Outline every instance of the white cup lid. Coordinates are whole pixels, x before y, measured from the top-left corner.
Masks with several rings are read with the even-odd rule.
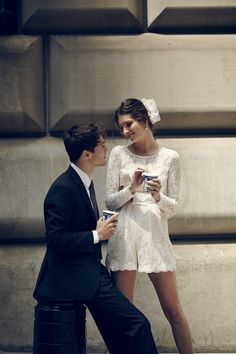
[[[116,214],[116,212],[108,210],[103,210],[102,213],[111,214]]]
[[[158,174],[156,173],[143,172],[142,176],[143,175],[145,177],[154,177],[152,178],[158,177]]]

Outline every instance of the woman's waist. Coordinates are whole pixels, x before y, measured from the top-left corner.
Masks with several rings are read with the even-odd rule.
[[[132,200],[132,204],[135,205],[147,205],[152,204],[156,205],[156,203],[155,201],[149,192],[136,192]]]

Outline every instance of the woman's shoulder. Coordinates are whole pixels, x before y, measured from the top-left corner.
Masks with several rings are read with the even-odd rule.
[[[126,147],[127,146],[117,145],[111,149],[111,154],[114,155],[119,155],[125,151]]]
[[[180,158],[180,156],[178,152],[172,149],[166,147],[162,147],[162,151],[164,154],[172,159],[176,159],[176,160]]]

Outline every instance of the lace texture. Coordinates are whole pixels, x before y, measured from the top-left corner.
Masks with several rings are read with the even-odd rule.
[[[161,147],[157,155],[149,156],[140,156],[131,153],[127,146],[116,146],[111,152],[108,167],[106,186],[107,186],[106,199],[106,205],[108,209],[119,211],[119,220],[116,232],[109,241],[106,259],[106,264],[108,268],[114,271],[119,270],[135,270],[148,273],[152,272],[171,271],[176,271],[176,263],[172,245],[169,238],[168,227],[168,219],[176,213],[180,180],[180,162],[178,153],[173,150]],[[158,203],[152,198],[151,194],[145,191],[142,184],[138,191],[133,195],[129,190],[128,186],[131,180],[131,176],[137,167],[141,167],[148,172],[153,172],[157,173],[162,184],[161,195],[161,199]]]

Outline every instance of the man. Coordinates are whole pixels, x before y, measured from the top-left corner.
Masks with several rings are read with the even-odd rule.
[[[118,213],[106,220],[98,219],[98,210],[91,176],[95,167],[105,165],[107,148],[103,137],[99,128],[91,124],[86,126],[74,126],[64,133],[64,144],[70,159],[71,163],[67,171],[57,178],[48,191],[44,204],[47,249],[35,289],[34,296],[39,302],[48,303],[67,301],[80,302],[84,303],[90,311],[111,354],[156,354],[157,352],[148,321],[140,311],[133,305],[116,289],[106,268],[101,262],[101,241],[109,239],[114,233],[116,226]]]

